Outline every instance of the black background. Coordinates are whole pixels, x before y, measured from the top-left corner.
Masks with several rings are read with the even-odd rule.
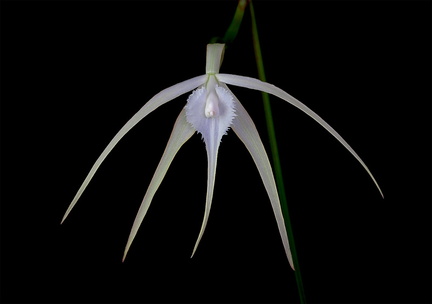
[[[207,160],[204,145],[197,134],[180,150],[159,190],[124,263],[120,262],[132,222],[168,139],[175,119],[186,101],[187,94],[156,110],[127,134],[107,158],[65,223],[60,225],[63,214],[94,161],[122,125],[155,94],[174,83],[205,73],[205,46],[213,36],[223,35],[235,11],[236,1],[154,2],[1,2],[1,302],[57,303],[236,302],[298,302],[295,277],[287,262],[267,196],[250,155],[232,131],[224,137],[220,148],[213,205],[207,229],[194,258],[189,258],[201,224],[205,201]],[[255,8],[268,81],[287,91],[314,110],[340,133],[368,165],[385,193],[384,201],[363,168],[331,135],[299,110],[276,98],[271,98],[293,227],[297,244],[307,301],[313,303],[431,303],[431,4],[427,1],[331,1],[256,1]],[[221,72],[256,77],[248,11],[236,40],[226,52]],[[269,148],[260,93],[233,87],[232,89],[253,118],[267,148]]]

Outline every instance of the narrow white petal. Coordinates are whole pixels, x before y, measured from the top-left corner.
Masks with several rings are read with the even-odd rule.
[[[206,227],[210,211],[212,202],[215,178],[217,161],[218,150],[222,136],[226,134],[235,116],[235,111],[233,101],[233,96],[224,88],[220,87],[215,84],[214,77],[211,77],[206,87],[202,87],[193,92],[189,98],[186,107],[186,116],[188,121],[202,136],[206,145],[208,160],[208,168],[207,191],[204,217],[200,232],[193,251],[192,256],[193,256],[200,242]]]
[[[127,132],[134,127],[137,123],[154,110],[165,103],[205,83],[208,75],[204,75],[195,77],[172,86],[162,91],[149,100],[120,130],[114,137],[96,161],[75,196],[68,208],[62,220],[62,224],[80,197],[101,164],[106,157],[114,147]]]
[[[237,117],[233,120],[232,129],[242,141],[250,153],[257,167],[265,188],[268,194],[278,227],[285,250],[290,265],[294,270],[294,267],[291,253],[282,211],[274,177],[268,157],[255,125],[247,112],[235,96],[233,94],[236,108]],[[228,91],[229,89],[225,86]]]
[[[125,259],[128,251],[147,212],[153,198],[175,156],[183,144],[194,134],[195,130],[186,120],[185,109],[183,109],[177,119],[165,150],[156,170],[148,188],[133,224],[127,243],[124,253],[123,260]]]
[[[199,235],[195,244],[191,257],[192,258],[195,253],[197,249],[206,227],[208,220],[210,212],[212,201],[214,189],[215,178],[217,162],[218,151],[220,140],[219,135],[217,131],[218,127],[218,123],[216,119],[211,119],[207,127],[209,132],[204,138],[206,145],[207,154],[208,160],[208,167],[207,190],[205,208],[203,222],[200,230]]]
[[[233,85],[261,91],[274,95],[288,102],[298,108],[304,112],[316,121],[322,126],[340,142],[360,163],[368,173],[372,179],[379,191],[382,197],[384,197],[382,192],[377,182],[372,174],[366,165],[357,154],[343,138],[328,124],[320,117],[314,112],[305,105],[281,89],[271,84],[253,78],[242,76],[227,74],[217,74],[216,76],[219,81],[229,84]]]

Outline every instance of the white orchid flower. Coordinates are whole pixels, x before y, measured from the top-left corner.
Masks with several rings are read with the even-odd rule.
[[[205,230],[211,208],[215,179],[218,150],[221,139],[231,127],[244,144],[250,153],[257,167],[270,200],[284,248],[290,265],[294,269],[290,248],[277,190],[270,163],[264,147],[257,130],[251,118],[239,101],[227,86],[227,84],[261,91],[277,96],[298,108],[315,120],[335,137],[360,163],[368,173],[382,195],[381,191],[375,179],[365,164],[356,153],[336,131],[322,119],[305,105],[276,86],[253,78],[228,74],[220,74],[219,70],[224,50],[224,44],[207,44],[206,75],[195,77],[172,86],[162,91],[149,100],[120,130],[114,137],[96,161],[73,199],[64,216],[62,222],[66,219],[101,164],[106,157],[123,136],[141,120],[158,107],[191,90],[195,89],[189,97],[186,104],[177,119],[167,145],[142,202],[132,227],[123,256],[124,260],[135,236],[147,212],[152,200],[170,165],[181,146],[196,132],[201,133],[206,146],[208,161],[208,172],[206,202],[203,222],[191,257],[193,256],[199,244]]]

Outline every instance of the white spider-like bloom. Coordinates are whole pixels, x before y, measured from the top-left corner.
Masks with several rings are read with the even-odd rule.
[[[231,128],[243,142],[250,153],[257,167],[270,200],[287,257],[290,265],[294,269],[290,248],[275,182],[270,163],[266,152],[257,130],[251,118],[239,101],[227,86],[227,84],[262,91],[277,96],[298,108],[315,120],[336,138],[360,163],[368,173],[382,195],[381,189],[366,165],[342,137],[327,123],[305,105],[279,88],[257,79],[242,76],[227,74],[220,74],[219,70],[224,49],[224,44],[209,44],[207,47],[206,74],[181,82],[162,91],[149,100],[120,130],[114,137],[96,161],[75,196],[64,216],[62,222],[64,221],[80,197],[104,159],[125,134],[141,120],[158,107],[189,91],[194,90],[187,100],[187,104],[181,112],[177,119],[165,150],[148,188],[133,224],[124,253],[123,260],[126,256],[132,242],[146,214],[151,202],[173,159],[180,148],[195,132],[201,133],[206,146],[208,161],[208,172],[206,202],[204,217],[200,232],[191,256],[193,256],[203,235],[209,217],[212,201],[216,170],[218,149],[223,135]]]

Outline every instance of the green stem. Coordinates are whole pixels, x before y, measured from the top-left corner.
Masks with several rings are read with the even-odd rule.
[[[213,37],[210,41],[210,43],[216,43],[218,42],[225,43],[227,48],[228,44],[232,43],[237,35],[240,25],[242,21],[245,9],[247,5],[250,0],[239,0],[238,3],[233,19],[230,25],[225,33],[224,37],[221,39],[218,37]]]
[[[262,92],[262,95],[266,120],[272,156],[275,173],[276,182],[279,194],[281,205],[281,207],[285,221],[286,228],[295,269],[295,275],[301,303],[306,303],[299,263],[289,214],[282,173],[276,137],[269,96],[266,92]],[[266,81],[265,73],[257,27],[252,1],[250,1],[250,9],[252,25],[253,42],[257,66],[259,78],[261,81]]]
[[[281,167],[275,131],[269,97],[268,93],[262,92],[262,96],[270,144],[276,181],[280,199],[282,211],[284,218],[295,270],[295,276],[299,293],[299,297],[302,304],[306,303],[299,263],[293,235],[291,223],[289,215]],[[245,9],[248,3],[250,4],[250,10],[252,25],[253,42],[259,78],[261,81],[266,81],[263,62],[257,28],[254,10],[252,4],[252,0],[239,0],[237,8],[233,19],[223,38],[215,37],[211,39],[210,43],[220,42],[225,44],[232,43],[237,35],[240,25],[242,21]]]

